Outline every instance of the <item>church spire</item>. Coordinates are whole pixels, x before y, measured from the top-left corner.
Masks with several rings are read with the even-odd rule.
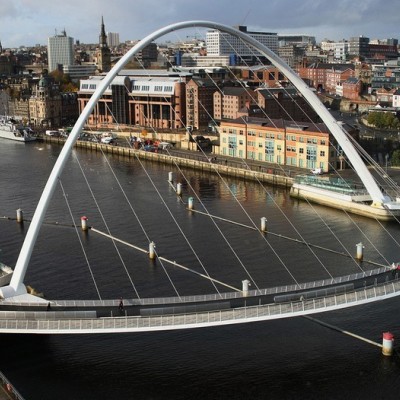
[[[101,30],[99,38],[99,41],[100,47],[106,47],[107,45],[107,36],[105,32],[105,29],[103,16],[102,15],[101,24]]]
[[[104,72],[108,72],[111,68],[111,53],[109,48],[107,44],[107,36],[105,32],[104,21],[103,17],[102,15],[101,22],[101,31],[99,37],[99,48],[97,54],[97,66],[99,71]]]

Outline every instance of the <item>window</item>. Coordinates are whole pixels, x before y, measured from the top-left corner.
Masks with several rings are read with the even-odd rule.
[[[299,154],[304,154],[304,148],[299,148]]]
[[[321,157],[325,157],[325,151],[320,151],[320,155]]]

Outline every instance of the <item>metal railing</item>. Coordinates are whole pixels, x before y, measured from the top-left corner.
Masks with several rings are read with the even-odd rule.
[[[40,333],[99,333],[103,332],[144,331],[178,329],[249,322],[303,315],[319,312],[323,312],[362,304],[400,295],[400,281],[394,281],[378,286],[367,287],[357,291],[344,293],[321,298],[316,298],[304,301],[264,305],[186,314],[175,314],[140,317],[129,317],[65,320],[0,320],[0,332],[10,332],[29,333],[33,332]]]
[[[126,306],[143,305],[143,306],[150,305],[182,304],[186,303],[205,302],[254,297],[259,296],[291,292],[301,290],[305,290],[318,288],[326,286],[345,283],[381,274],[391,270],[387,266],[375,269],[334,278],[327,279],[296,284],[286,285],[269,288],[254,290],[249,290],[245,296],[242,291],[238,292],[226,292],[211,294],[174,297],[145,298],[139,299],[124,299],[123,301]],[[51,303],[58,306],[67,307],[113,307],[119,305],[120,299],[112,299],[108,300],[52,300]],[[38,304],[34,303],[7,302],[7,304],[18,305],[30,305],[46,307],[47,303]]]

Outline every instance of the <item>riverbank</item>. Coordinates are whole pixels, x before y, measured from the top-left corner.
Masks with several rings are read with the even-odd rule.
[[[176,166],[180,168],[189,168],[211,173],[218,173],[225,176],[230,176],[241,179],[256,181],[286,188],[290,188],[293,183],[293,178],[285,175],[282,170],[281,175],[276,173],[275,169],[262,166],[258,164],[247,165],[249,168],[239,168],[238,164],[244,165],[236,160],[228,160],[228,158],[218,158],[212,162],[207,158],[203,157],[199,158],[196,154],[196,159],[187,157],[177,156],[163,152],[152,152],[130,148],[131,147],[118,146],[86,141],[77,141],[75,147],[98,152],[103,152],[131,158],[137,158]],[[43,141],[63,145],[66,139],[45,136]],[[190,151],[184,154],[190,154]]]

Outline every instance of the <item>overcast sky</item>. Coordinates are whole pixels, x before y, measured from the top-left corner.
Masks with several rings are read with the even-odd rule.
[[[31,46],[37,44],[47,44],[47,38],[61,32],[65,28],[67,35],[84,43],[97,43],[100,30],[101,17],[104,17],[106,31],[118,32],[121,40],[140,39],[158,29],[175,22],[191,20],[208,20],[232,26],[247,25],[249,29],[280,33],[300,33],[316,36],[317,42],[327,38],[337,40],[362,35],[375,39],[400,38],[400,0],[388,0],[381,2],[374,0],[239,0],[78,0],[0,0],[0,40],[3,47]],[[176,36],[176,40],[186,38],[186,32]]]

